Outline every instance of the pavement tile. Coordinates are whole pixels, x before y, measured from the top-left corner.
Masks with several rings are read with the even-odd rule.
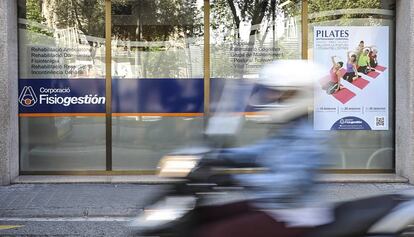
[[[30,201],[33,197],[33,195],[27,195],[24,193],[19,193],[21,194],[17,195],[16,199],[7,206],[8,209],[16,209],[25,208],[26,206]]]
[[[4,192],[0,192],[0,209],[4,208],[9,205],[9,202],[11,202],[13,198],[14,198],[16,194],[12,192],[8,192],[2,191]]]
[[[58,207],[65,207],[65,201],[67,196],[67,192],[64,190],[53,190],[51,193],[47,203],[46,204],[45,208]]]
[[[34,196],[32,200],[25,206],[28,208],[39,208],[46,207],[46,206],[48,202],[51,197],[51,193],[46,190],[39,190]]]
[[[6,198],[1,202],[3,203],[0,203],[0,209],[4,209],[9,208],[7,207],[17,199],[20,197],[20,193],[18,192],[12,192],[8,194]]]

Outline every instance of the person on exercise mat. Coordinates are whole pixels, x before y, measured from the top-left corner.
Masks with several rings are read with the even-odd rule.
[[[330,73],[330,80],[322,89],[326,90],[326,93],[329,94],[333,94],[339,91],[342,87],[340,83],[341,77],[342,77],[341,72],[342,66],[343,68],[343,63],[342,61],[336,62],[335,60],[335,56],[332,56],[331,58],[332,62],[332,66],[329,73]]]

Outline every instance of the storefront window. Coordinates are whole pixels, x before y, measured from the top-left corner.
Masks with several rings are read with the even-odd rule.
[[[123,2],[114,0],[112,8],[112,87],[113,137],[113,170],[153,170],[161,157],[165,154],[181,146],[190,146],[201,139],[203,124],[204,101],[203,60],[204,41],[203,16],[203,1],[173,0],[136,0]]]
[[[358,1],[350,0],[334,1],[327,5],[325,1],[314,0],[309,2],[309,58],[325,65],[328,73],[331,63],[331,56],[337,62],[343,62],[343,72],[353,72],[351,58],[355,56],[355,66],[359,77],[348,77],[344,75],[341,84],[343,90],[329,96],[319,88],[315,89],[316,94],[321,93],[320,99],[315,101],[314,123],[317,130],[329,130],[335,120],[341,122],[336,128],[341,131],[328,131],[336,138],[337,144],[333,149],[336,153],[332,160],[334,169],[359,170],[374,170],[389,171],[394,170],[394,53],[395,22],[394,17],[395,1]],[[366,50],[368,58],[375,52],[376,63],[371,68],[372,72],[363,71],[362,58]],[[332,30],[344,30],[350,35],[334,38],[325,37],[321,35]],[[358,122],[366,124],[358,128]],[[341,126],[349,129],[341,130]]]
[[[105,5],[103,0],[92,1],[80,0],[69,1],[57,0],[26,0],[19,2],[19,83],[20,141],[21,171],[47,171],[98,170],[105,169],[105,122],[104,118],[105,108],[105,56],[104,33],[104,11]]]
[[[307,58],[325,66],[327,75],[331,68],[331,58],[344,64],[340,67],[347,71],[349,56],[369,48],[369,52],[376,50],[378,63],[371,72],[360,70],[355,82],[341,78],[341,95],[329,94],[321,80],[315,87],[314,112],[310,119],[316,130],[324,130],[335,138],[331,170],[393,171],[394,167],[394,76],[395,0],[338,0],[334,1],[312,0],[270,0],[264,1],[190,0],[19,0],[19,73],[20,165],[21,172],[118,170],[153,171],[159,159],[166,153],[179,147],[197,145],[203,138],[203,131],[208,124],[205,118],[216,113],[225,86],[252,83],[257,80],[263,66],[275,60]],[[243,124],[240,135],[232,145],[237,146],[251,143],[266,136],[270,126],[259,123],[260,115],[236,104],[234,111],[241,115]],[[230,99],[242,95],[234,91],[234,96],[226,95]],[[365,46],[358,46],[364,40]],[[337,32],[347,32],[338,36]],[[205,28],[208,19],[210,24]]]

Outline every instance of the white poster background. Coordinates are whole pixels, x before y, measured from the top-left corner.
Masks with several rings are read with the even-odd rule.
[[[314,61],[322,65],[326,70],[327,76],[332,66],[331,56],[337,56],[335,60],[344,62],[343,68],[346,68],[348,57],[348,51],[355,52],[361,39],[365,43],[365,47],[374,46],[378,51],[377,57],[378,64],[387,68],[384,72],[380,72],[380,75],[374,79],[361,73],[362,78],[369,81],[368,85],[364,88],[360,89],[347,81],[341,79],[341,84],[357,95],[344,104],[322,89],[319,80],[315,86],[314,121],[314,130],[331,130],[333,125],[337,122],[340,124],[348,124],[343,118],[350,117],[356,117],[366,122],[372,130],[389,130],[388,112],[389,98],[389,30],[387,26],[379,26],[361,27],[357,26],[339,27],[323,27],[314,27]],[[329,37],[332,31],[342,31],[348,31],[348,37],[344,34]],[[317,37],[316,32],[321,29],[328,37]],[[364,130],[368,128],[350,128],[345,128],[342,130]],[[327,45],[327,42],[330,47],[321,47],[321,44]],[[381,125],[381,120],[385,122]],[[352,124],[352,119],[349,124]]]

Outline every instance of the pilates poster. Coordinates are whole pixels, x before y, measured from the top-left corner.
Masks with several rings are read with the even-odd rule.
[[[314,46],[313,57],[314,61],[322,66],[326,74],[317,80],[315,84],[314,113],[314,130],[389,130],[389,28],[385,26],[350,26],[346,27],[326,26],[314,26]]]

